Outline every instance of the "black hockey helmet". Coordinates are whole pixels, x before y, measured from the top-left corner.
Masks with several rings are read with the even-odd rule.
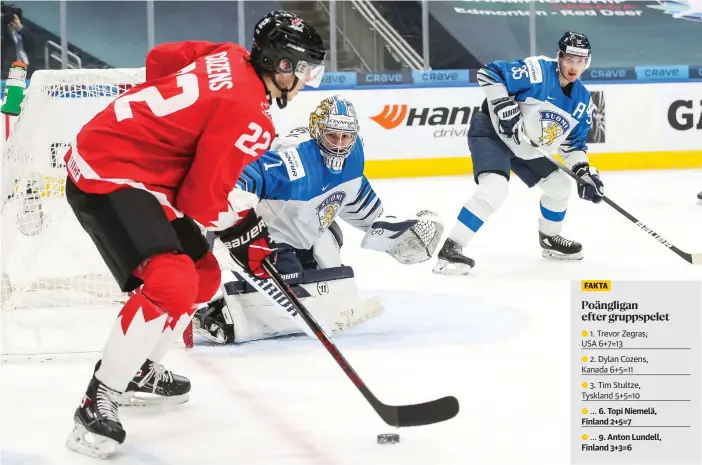
[[[586,58],[585,59],[585,68],[589,67],[591,59],[592,52],[590,43],[586,35],[578,32],[566,32],[558,42],[558,58],[560,59],[567,55],[572,55]]]
[[[273,11],[264,16],[255,26],[251,55],[252,64],[260,76],[279,74],[295,74],[295,79],[291,88],[281,88],[274,77],[273,81],[276,87],[281,91],[282,95],[278,100],[279,107],[284,108],[287,104],[287,93],[302,79],[307,86],[318,87],[323,76],[326,51],[322,39],[315,29],[307,24],[295,14],[283,11]]]

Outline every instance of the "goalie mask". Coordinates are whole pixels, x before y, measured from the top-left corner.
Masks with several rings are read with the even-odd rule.
[[[309,127],[310,136],[316,140],[326,167],[333,173],[337,174],[341,172],[345,160],[354,148],[360,127],[353,104],[344,98],[333,96],[323,100],[315,110],[310,114]]]

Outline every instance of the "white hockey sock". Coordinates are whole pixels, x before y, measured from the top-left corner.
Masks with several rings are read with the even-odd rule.
[[[459,214],[455,225],[449,234],[449,238],[461,245],[464,248],[484,223],[502,204],[507,197],[509,185],[507,180],[504,176],[494,173],[484,173],[479,175],[478,180],[478,184],[472,197],[467,200]]]
[[[558,169],[539,183],[543,191],[540,201],[540,206],[541,216],[539,219],[539,231],[548,236],[560,235],[569,200],[572,187],[570,179]]]
[[[124,392],[129,383],[134,377],[158,342],[164,328],[168,315],[142,295],[138,293],[130,297],[120,312],[102,354],[102,363],[94,376],[108,387],[119,392]]]
[[[175,325],[171,324],[172,317],[169,317],[169,322],[163,332],[158,341],[158,342],[147,358],[153,362],[160,363],[166,354],[174,345],[177,340],[182,337],[184,332],[192,320],[192,319],[197,308],[194,308],[190,314],[183,314]]]

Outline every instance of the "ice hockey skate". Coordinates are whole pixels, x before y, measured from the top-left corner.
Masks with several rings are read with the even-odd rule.
[[[559,235],[553,236],[548,236],[539,231],[539,240],[542,250],[542,256],[546,258],[561,260],[579,260],[583,259],[582,246],[580,243],[566,239]]]
[[[174,374],[159,363],[147,360],[130,383],[124,393],[119,397],[118,402],[120,406],[158,406],[183,404],[189,400],[189,393],[191,386],[189,379],[183,376]]]
[[[474,260],[462,254],[462,247],[456,242],[447,238],[438,254],[438,261],[432,271],[437,274],[450,275],[467,275],[475,265]]]
[[[126,434],[119,420],[117,400],[121,394],[109,388],[93,376],[81,403],[75,412],[74,417],[75,425],[67,440],[66,444],[69,449],[82,454],[106,460],[111,455],[116,452],[118,445],[124,442]]]

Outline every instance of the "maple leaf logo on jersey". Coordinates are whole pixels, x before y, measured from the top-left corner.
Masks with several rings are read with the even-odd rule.
[[[570,129],[570,122],[565,117],[558,113],[553,111],[539,111],[542,131],[542,135],[539,139],[539,142],[543,145],[550,145],[554,143],[556,139],[557,139]]]
[[[317,208],[317,212],[320,224],[319,232],[321,232],[328,228],[333,222],[342,205],[343,201],[347,194],[343,192],[334,192],[322,201],[322,202]]]

